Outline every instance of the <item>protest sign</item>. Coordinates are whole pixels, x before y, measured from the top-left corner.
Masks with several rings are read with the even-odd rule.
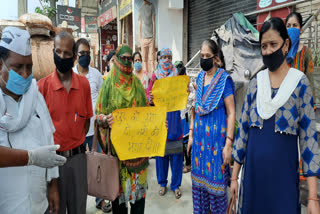
[[[124,160],[133,159],[141,157],[160,156],[164,156],[166,140],[167,136],[167,130],[165,124],[166,118],[166,114],[165,110],[160,108],[154,107],[138,107],[136,108],[118,109],[112,113],[114,118],[114,123],[111,130],[111,140],[113,145],[120,160]]]
[[[188,85],[190,80],[188,76],[177,76],[173,77],[169,77],[161,79],[155,81],[152,91],[153,97],[153,101],[156,107],[158,107],[165,108],[167,112],[170,112],[185,109],[187,104],[188,94],[187,89],[188,91]]]

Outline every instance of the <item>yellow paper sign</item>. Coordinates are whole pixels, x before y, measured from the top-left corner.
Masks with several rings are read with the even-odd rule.
[[[111,141],[120,160],[126,160],[133,159],[141,157],[160,156],[164,156],[165,151],[165,147],[167,135],[167,130],[165,124],[166,118],[166,114],[165,110],[157,107],[139,107],[133,108],[121,109],[117,110],[112,113],[114,118],[114,123],[111,130]]]
[[[188,96],[188,91],[187,93],[188,85],[190,80],[188,76],[174,76],[176,77],[171,77],[160,79],[155,81],[152,91],[153,97],[154,97],[153,101],[156,107],[158,107],[165,108],[167,112],[170,112],[185,109],[187,104]]]

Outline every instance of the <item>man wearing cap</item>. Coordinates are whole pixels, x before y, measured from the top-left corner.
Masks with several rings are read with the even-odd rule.
[[[73,72],[72,68],[76,58],[74,37],[67,32],[61,32],[55,37],[54,44],[54,61],[56,68],[52,74],[42,79],[38,83],[39,89],[45,99],[54,125],[56,130],[54,134],[54,141],[61,146],[57,153],[67,158],[67,163],[63,166],[59,167],[59,174],[60,176],[58,180],[60,201],[60,208],[59,213],[78,214],[82,214],[86,213],[86,202],[88,189],[87,178],[87,164],[85,152],[85,148],[83,144],[90,125],[90,119],[93,115],[90,88],[89,82],[85,76],[81,76]]]
[[[63,164],[65,157],[60,160],[53,158],[55,148],[48,145],[53,145],[53,134],[55,130],[43,97],[39,92],[36,82],[33,78],[32,69],[32,61],[30,41],[30,36],[28,32],[14,27],[8,27],[3,30],[0,45],[0,122],[0,146],[4,147],[8,147],[7,151],[17,156],[22,155],[9,166],[20,165],[24,165],[26,151],[20,150],[30,150],[28,153],[28,166],[20,167],[1,168],[0,171],[0,213],[12,213],[41,214],[45,213],[48,208],[48,204],[51,211],[58,214],[59,204],[59,198],[57,180],[59,176],[58,168],[56,167],[46,169],[41,167],[59,165]],[[49,164],[44,162],[46,153],[50,162],[56,162]],[[1,158],[7,159],[14,158],[7,155]],[[6,148],[1,148],[2,152]],[[31,166],[35,164],[39,166]]]

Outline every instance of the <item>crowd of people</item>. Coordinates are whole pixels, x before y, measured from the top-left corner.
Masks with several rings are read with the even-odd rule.
[[[320,214],[317,192],[317,178],[320,174],[320,156],[316,129],[311,75],[313,68],[311,52],[299,39],[302,27],[302,16],[294,11],[288,17],[285,23],[279,18],[271,18],[262,25],[259,39],[264,67],[249,83],[238,127],[235,127],[236,116],[234,82],[226,71],[223,53],[215,41],[209,39],[204,40],[200,48],[200,65],[202,70],[197,77],[195,88],[195,97],[191,110],[167,112],[167,137],[164,157],[155,157],[159,197],[167,194],[169,164],[172,172],[170,188],[177,200],[183,196],[181,189],[183,173],[191,172],[193,208],[194,214],[226,213],[229,201],[227,190],[229,185],[232,197],[238,200],[237,214],[301,213],[299,186],[300,178],[308,182],[308,214]],[[76,42],[71,34],[63,31],[55,37],[53,55],[56,68],[52,68],[53,73],[37,82],[33,79],[30,37],[28,32],[15,27],[8,27],[3,30],[0,45],[0,152],[1,156],[0,163],[0,213],[22,213],[33,214],[54,213],[85,214],[88,190],[86,150],[104,152],[114,120],[112,112],[124,108],[155,106],[152,88],[156,80],[187,74],[182,62],[172,63],[173,54],[170,48],[164,47],[157,53],[157,64],[154,70],[146,70],[140,52],[133,53],[128,45],[122,44],[107,57],[107,72],[103,75],[96,69],[90,66],[90,43],[85,39],[80,39]],[[143,157],[119,162],[119,195],[113,202],[96,197],[96,207],[106,213],[125,214],[144,214],[148,186],[147,177],[149,157]],[[102,145],[94,148],[94,135]],[[111,145],[111,155],[117,156],[116,150]],[[234,160],[231,173],[231,161]]]

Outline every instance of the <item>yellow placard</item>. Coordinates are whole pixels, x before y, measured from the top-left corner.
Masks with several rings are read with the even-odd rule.
[[[160,156],[164,157],[167,134],[167,131],[165,123],[166,119],[166,114],[165,110],[157,107],[139,107],[135,108],[120,109],[113,112],[114,122],[111,131],[111,141],[120,160],[127,160],[141,157]]]
[[[187,104],[188,96],[188,85],[190,80],[188,76],[176,76],[174,77],[170,77],[157,80],[156,80],[152,89],[152,93],[154,98],[153,101],[156,107],[158,107],[165,108],[167,112],[170,112],[185,109]]]

